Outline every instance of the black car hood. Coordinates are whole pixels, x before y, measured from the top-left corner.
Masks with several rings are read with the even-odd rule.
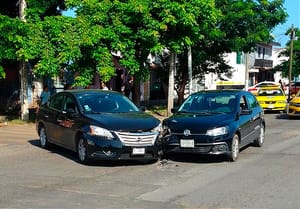
[[[107,129],[111,130],[126,131],[148,131],[158,126],[160,122],[157,118],[153,117],[153,116],[143,112],[131,112],[129,113],[106,113],[92,114],[88,114],[87,117],[93,120],[95,124]]]
[[[187,129],[198,132],[205,131],[212,128],[224,126],[228,125],[230,122],[234,121],[234,115],[232,114],[221,114],[201,113],[197,114],[183,113],[178,113],[167,119],[165,121],[169,128],[174,131],[181,131]]]

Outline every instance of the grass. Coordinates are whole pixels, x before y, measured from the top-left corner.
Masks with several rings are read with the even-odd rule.
[[[32,121],[27,121],[21,120],[19,116],[15,115],[11,115],[7,116],[1,116],[0,124],[3,125],[22,125],[30,123],[32,123]]]
[[[152,105],[147,108],[152,114],[156,114],[162,116],[167,116],[167,106],[165,105]]]

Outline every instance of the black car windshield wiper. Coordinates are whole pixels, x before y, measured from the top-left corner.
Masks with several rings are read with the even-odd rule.
[[[85,113],[90,114],[100,114],[104,112],[99,112],[91,110],[87,111],[85,111]]]

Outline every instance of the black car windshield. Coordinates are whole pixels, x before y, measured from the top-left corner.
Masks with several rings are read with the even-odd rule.
[[[215,93],[210,93],[206,93],[194,94],[189,96],[179,108],[178,111],[180,113],[209,113],[213,114],[220,113],[231,113],[237,108],[236,101],[236,97],[234,94],[226,93],[221,93],[213,92]]]
[[[117,113],[134,112],[139,111],[139,108],[130,100],[127,97],[120,94],[105,92],[106,93],[85,93],[77,95],[78,100],[84,112],[89,113]]]

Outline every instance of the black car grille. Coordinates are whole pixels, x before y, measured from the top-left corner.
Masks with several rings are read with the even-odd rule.
[[[194,153],[209,153],[209,150],[210,152],[213,146],[200,146],[196,144],[195,148],[181,148],[177,150],[181,152]]]
[[[127,132],[115,132],[118,137],[122,143],[126,146],[135,146],[139,147],[144,146],[153,146],[158,135],[158,133],[154,132],[141,132],[137,133]]]

